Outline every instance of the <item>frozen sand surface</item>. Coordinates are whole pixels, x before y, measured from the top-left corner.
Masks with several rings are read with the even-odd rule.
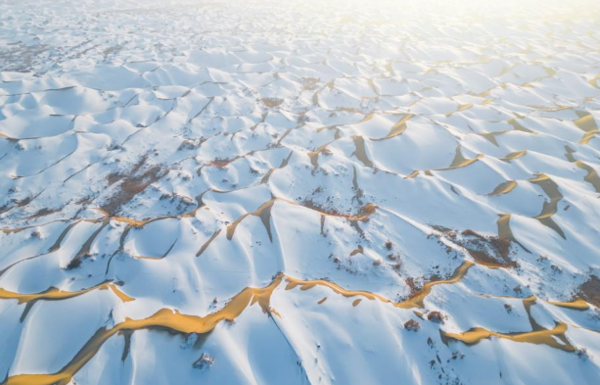
[[[476,1],[456,2],[350,1],[107,1],[0,1],[0,381],[4,384],[307,384],[596,384],[600,375],[600,31],[600,4],[594,1]]]

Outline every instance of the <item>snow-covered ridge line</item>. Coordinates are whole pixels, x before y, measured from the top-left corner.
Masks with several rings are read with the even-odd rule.
[[[423,308],[423,300],[430,292],[433,286],[439,284],[450,284],[458,282],[467,272],[472,263],[465,263],[455,273],[452,278],[442,281],[435,281],[425,285],[423,289],[406,301],[394,303],[388,299],[369,292],[348,291],[333,283],[323,280],[305,281],[280,274],[265,288],[247,288],[235,296],[221,309],[204,317],[184,315],[170,309],[162,309],[146,319],[134,320],[128,318],[109,327],[103,327],[85,344],[74,358],[59,373],[48,375],[19,375],[9,378],[4,382],[8,385],[30,383],[50,385],[70,382],[74,376],[100,349],[111,336],[124,331],[134,331],[144,329],[166,329],[170,331],[185,334],[202,334],[210,332],[222,321],[233,322],[247,307],[258,303],[263,311],[271,317],[275,316],[283,320],[281,315],[270,304],[270,297],[285,279],[287,283],[285,291],[299,287],[303,291],[319,286],[327,287],[335,293],[348,298],[363,297],[369,300],[378,300],[402,309]],[[477,328],[462,334],[446,333],[442,331],[441,336],[443,342],[447,344],[448,339],[454,339],[470,344],[474,344],[493,335],[501,338],[505,338],[518,342],[527,342],[546,345],[569,352],[576,351],[565,336],[567,325],[561,322],[553,330],[545,329],[536,322],[531,314],[531,307],[538,300],[534,297],[524,298],[523,303],[532,324],[533,332],[505,334]],[[114,288],[114,285],[103,284],[91,289],[84,290],[78,293],[58,293],[54,290],[36,295],[22,295],[0,292],[0,298],[16,298],[21,303],[42,300],[50,300],[67,299],[94,289]],[[552,305],[586,311],[590,306],[584,301],[579,301],[565,303],[547,302]],[[135,301],[116,289],[112,289],[125,302]],[[415,311],[416,316],[441,322],[430,314],[428,318],[422,313]],[[357,307],[362,299],[356,299],[352,306]],[[556,342],[551,336],[558,336],[563,343]],[[324,297],[318,304],[323,304],[328,297]],[[125,351],[122,356],[126,357],[129,352]]]

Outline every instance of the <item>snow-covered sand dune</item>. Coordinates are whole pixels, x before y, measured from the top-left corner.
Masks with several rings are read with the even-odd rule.
[[[99,384],[599,384],[600,374],[600,2],[590,0],[428,1],[328,1],[23,0],[0,2],[0,384]]]

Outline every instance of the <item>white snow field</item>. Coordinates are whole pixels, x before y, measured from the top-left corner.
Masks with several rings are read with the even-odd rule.
[[[0,385],[359,384],[600,385],[600,0],[428,0],[196,0],[0,0]]]

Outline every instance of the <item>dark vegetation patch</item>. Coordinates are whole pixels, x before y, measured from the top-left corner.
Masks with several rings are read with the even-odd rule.
[[[419,330],[420,328],[420,323],[412,319],[411,319],[404,323],[404,328],[409,331],[413,331],[415,332]]]
[[[512,268],[517,267],[517,262],[511,259],[512,249],[511,241],[507,238],[497,236],[483,235],[470,229],[463,230],[462,232],[438,226],[434,226],[435,229],[441,232],[454,243],[466,249],[475,261],[481,264],[493,267],[497,267]]]
[[[374,204],[367,204],[359,208],[356,212],[356,214],[339,212],[337,209],[332,208],[334,199],[331,197],[327,197],[325,205],[318,204],[311,199],[305,199],[301,201],[300,205],[304,207],[328,216],[338,217],[347,219],[351,222],[368,222],[370,216],[376,212],[378,206]]]
[[[600,278],[596,276],[592,275],[588,280],[581,285],[578,291],[578,296],[584,299],[591,304],[597,307],[600,307]]]
[[[268,108],[272,108],[280,106],[283,102],[284,101],[283,99],[275,98],[263,98],[262,101],[264,105]]]
[[[303,84],[304,90],[315,90],[318,88],[319,78],[305,77],[301,79]]]
[[[147,169],[142,170],[147,158],[143,158],[127,174],[121,173],[115,173],[108,175],[107,180],[109,186],[119,182],[118,191],[100,208],[112,216],[116,215],[123,205],[127,204],[130,201],[138,194],[146,189],[150,185],[154,183],[164,176],[169,171],[158,165],[153,166]]]
[[[20,200],[15,198],[11,198],[8,202],[0,206],[0,214],[3,214],[17,207],[24,207],[28,205],[34,200],[40,196],[45,190],[46,189],[42,189],[37,195],[32,195],[27,197]]]
[[[444,321],[445,316],[440,312],[438,311],[433,311],[429,313],[428,312],[427,318],[429,321],[437,323],[443,323]]]
[[[32,219],[39,218],[53,214],[58,212],[62,210],[61,209],[55,208],[52,209],[48,208],[43,208],[37,212],[26,219]]]
[[[414,297],[417,294],[422,290],[422,287],[416,284],[414,278],[410,277],[405,279],[405,282],[409,289],[410,290],[409,297],[410,298]]]

